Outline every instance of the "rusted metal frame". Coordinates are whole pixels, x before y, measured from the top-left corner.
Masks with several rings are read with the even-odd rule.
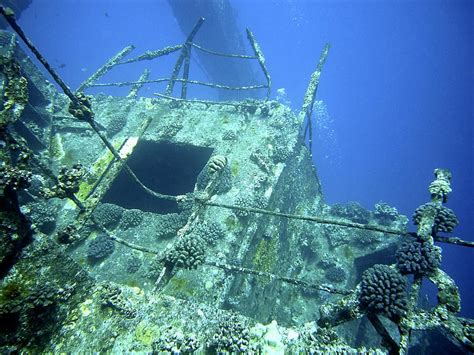
[[[183,79],[182,83],[181,92],[181,97],[182,99],[186,99],[187,93],[187,85],[189,77],[190,63],[191,49],[192,47],[188,44],[186,44],[183,48],[183,52],[185,52],[184,66],[182,79]]]
[[[135,83],[127,96],[127,98],[136,98],[139,90],[143,87],[149,76],[150,72],[148,69],[145,69],[144,71],[137,82]]]
[[[96,190],[100,185],[109,172],[112,167],[117,160],[114,156],[112,158],[105,168],[100,174],[96,181],[87,195],[85,196],[84,201],[85,201],[91,196],[95,194]],[[118,150],[120,153],[120,151],[127,142],[128,139],[124,139]]]
[[[312,151],[312,118],[313,108],[319,83],[321,73],[329,52],[330,46],[328,42],[324,47],[321,53],[316,70],[312,73],[310,81],[304,97],[302,108],[300,112],[300,118],[302,125],[306,118],[306,125],[304,130],[303,139],[304,141],[309,131],[309,139],[308,139],[310,154]]]
[[[4,7],[0,5],[0,11],[7,21],[47,70],[51,74],[53,78],[72,102],[70,109],[74,108],[76,118],[87,122],[104,144],[117,160],[121,164],[120,168],[123,168],[136,183],[147,193],[157,198],[176,201],[176,196],[166,195],[156,192],[144,185],[123,159],[104,134],[100,130],[97,124],[94,120],[94,114],[90,106],[90,100],[85,97],[82,93],[74,94],[55,71],[52,68],[46,60],[27,37],[21,28],[17,23],[11,10],[7,11]],[[202,17],[198,22],[190,36],[192,38],[204,20]],[[119,52],[114,58],[121,56]],[[121,53],[124,51],[128,53],[126,47]],[[128,51],[133,50],[131,45]],[[109,64],[113,61],[109,59]]]
[[[177,78],[183,64],[187,51],[187,47],[189,47],[194,37],[199,30],[205,20],[202,16],[197,22],[191,32],[188,36],[185,43],[181,49],[181,53],[175,65],[169,82],[167,87],[165,91],[165,95],[171,95]]]
[[[87,210],[83,213],[79,214],[75,221],[79,234],[85,225],[86,227],[88,221],[92,219],[94,210],[102,199],[111,184],[122,169],[125,169],[132,179],[139,184],[140,187],[150,194],[156,197],[161,198],[160,196],[155,195],[156,193],[145,186],[140,181],[129,167],[126,160],[131,156],[131,151],[127,156],[121,157],[120,152],[130,138],[127,138],[121,145],[118,151],[112,147],[116,154],[112,153],[113,157],[104,171],[100,176],[97,183],[93,186],[92,193],[90,193],[86,196],[87,206]],[[149,126],[153,119],[151,116],[142,122],[135,134],[138,142]],[[174,196],[162,195],[165,199],[177,201],[175,196]],[[87,239],[88,235],[82,237],[78,242]],[[137,246],[135,249],[143,251],[143,247]],[[108,146],[107,149],[112,152]]]
[[[232,90],[252,90],[266,88],[268,87],[265,85],[258,85],[237,87],[218,84],[204,82],[193,80],[188,80],[177,78],[173,81],[183,83],[185,82],[189,84],[199,85],[209,87],[221,89]],[[169,78],[159,78],[159,79],[139,81],[126,82],[112,83],[100,83],[91,85],[90,87],[102,87],[113,86],[117,87],[130,86],[138,84],[147,84],[164,82],[172,80]]]
[[[49,64],[26,35],[23,31],[21,27],[17,23],[15,17],[12,11],[0,5],[0,11],[6,20],[16,33],[20,37],[35,56],[45,68],[55,81],[61,88],[74,104],[81,105],[78,99],[65,83],[62,79],[57,73]]]
[[[180,45],[172,46],[168,46],[162,49],[153,51],[147,51],[143,54],[131,59],[117,63],[117,65],[122,65],[145,60],[150,60],[166,55],[170,54],[179,50],[182,49],[183,45],[181,43]]]
[[[370,322],[378,334],[382,337],[383,341],[383,345],[388,346],[390,350],[389,349],[389,354],[399,354],[400,350],[400,346],[397,343],[392,337],[378,317],[377,315],[368,313],[367,316]]]
[[[257,56],[253,56],[236,54],[230,54],[213,51],[205,48],[195,43],[191,43],[191,47],[192,46],[206,53],[218,56],[233,58],[250,59],[258,59],[258,57]]]
[[[158,96],[160,98],[178,102],[194,103],[198,103],[206,105],[225,105],[239,107],[243,106],[248,107],[255,107],[255,104],[248,104],[244,102],[219,101],[202,100],[192,99],[182,99],[173,97],[158,93],[154,93],[154,95]]]
[[[119,63],[121,59],[131,52],[135,48],[132,44],[124,48],[111,58],[91,76],[87,79],[81,83],[75,93],[82,92],[86,88],[91,86],[97,80],[108,72],[115,66]]]
[[[457,237],[448,237],[444,236],[434,235],[433,237],[434,241],[462,246],[474,248],[474,242],[472,241],[468,241],[461,239]],[[405,234],[407,236],[415,238],[419,238],[416,232],[409,232]]]
[[[317,223],[324,224],[337,225],[345,227],[368,230],[390,234],[401,235],[405,234],[405,232],[400,230],[396,230],[376,225],[368,224],[364,224],[347,221],[333,220],[325,218],[315,216],[299,215],[277,212],[264,209],[256,208],[251,208],[240,206],[221,203],[216,202],[212,201],[203,201],[196,197],[196,201],[207,205],[212,206],[254,213],[258,213],[268,215],[283,217],[293,219],[312,221]]]
[[[420,275],[416,275],[412,284],[409,292],[408,303],[408,311],[406,315],[398,326],[399,334],[400,332],[399,352],[405,354],[408,352],[408,348],[410,344],[410,340],[412,331],[412,328],[410,320],[414,317],[416,308],[417,308],[420,292],[421,292],[422,278]]]
[[[339,299],[335,302],[326,303],[320,306],[319,311],[320,317],[317,321],[318,326],[327,328],[328,327],[334,327],[347,322],[364,317],[364,313],[360,306],[359,300],[360,288],[358,284],[352,293]]]
[[[271,78],[265,64],[265,58],[261,49],[255,38],[255,37],[251,31],[247,28],[246,30],[247,36],[248,39],[256,56],[258,61],[267,81],[267,89],[266,100],[268,100],[270,96],[271,92]]]
[[[219,268],[230,272],[234,272],[258,276],[261,277],[268,277],[274,280],[278,280],[286,283],[295,285],[300,287],[304,287],[335,294],[347,295],[352,293],[352,290],[338,289],[333,287],[329,285],[319,284],[313,284],[303,280],[286,277],[267,272],[252,269],[233,265],[208,261],[203,264],[210,266]]]

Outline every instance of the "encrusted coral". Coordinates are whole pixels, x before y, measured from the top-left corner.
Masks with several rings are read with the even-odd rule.
[[[235,205],[240,207],[247,208],[256,208],[263,209],[267,207],[267,201],[265,197],[263,196],[255,196],[257,197],[249,196],[244,196],[240,195],[242,196],[238,196],[235,202]],[[238,217],[243,218],[250,216],[251,212],[250,211],[242,210],[234,210],[235,213]]]
[[[58,290],[53,284],[49,283],[45,283],[36,286],[27,297],[27,301],[34,307],[40,307],[45,308],[53,305],[57,302]]]
[[[439,267],[441,260],[440,248],[435,246],[430,243],[413,240],[414,241],[408,241],[402,244],[398,249],[396,253],[396,260],[398,268],[402,274],[429,274],[435,271]]]
[[[118,133],[123,129],[127,122],[126,117],[123,115],[114,115],[110,120],[108,125],[107,126],[107,136],[112,137]]]
[[[332,266],[325,270],[325,276],[328,281],[338,283],[342,282],[346,280],[346,273],[342,267],[338,266]]]
[[[245,353],[249,351],[249,344],[250,338],[248,328],[236,315],[230,315],[221,320],[217,330],[213,336],[208,348],[210,348],[218,353]]]
[[[167,252],[165,256],[165,261],[168,263],[181,268],[189,269],[193,269],[200,265],[204,262],[205,256],[205,243],[202,239],[198,238],[194,238],[190,236],[186,236],[179,239],[172,249]]]
[[[446,204],[448,195],[452,190],[450,186],[451,174],[448,170],[444,169],[435,169],[434,174],[435,172],[436,180],[431,183],[429,187],[429,191],[432,199],[440,200]]]
[[[319,328],[314,331],[307,330],[303,330],[301,335],[305,345],[305,349],[309,354],[322,353],[327,353],[331,351],[325,347],[332,346],[342,346],[346,345],[338,336],[335,330],[330,328]]]
[[[275,141],[276,143],[274,147],[273,146],[273,151],[272,158],[275,163],[285,162],[289,157],[291,153],[287,146],[287,143],[283,136],[279,136],[281,137],[276,137]]]
[[[224,156],[220,155],[216,155],[212,157],[211,157],[207,165],[207,169],[208,168],[210,173],[214,174],[215,173],[222,170],[227,164],[227,158]]]
[[[87,252],[87,256],[90,261],[97,261],[106,257],[113,253],[115,249],[115,242],[111,238],[104,234],[101,234],[95,239],[90,242],[88,246]]]
[[[139,226],[143,220],[143,213],[141,210],[135,209],[125,209],[122,216],[120,223],[120,228],[124,230],[135,227]]]
[[[178,214],[176,213],[170,213],[172,214],[158,215],[155,216],[155,226],[156,234],[157,238],[164,238],[174,236],[176,235],[177,231],[185,225],[187,220],[187,213],[182,213]]]
[[[80,236],[78,230],[76,226],[72,224],[69,224],[59,230],[57,234],[57,241],[62,244],[71,244],[79,240],[80,240]]]
[[[240,207],[247,208],[252,208],[253,206],[253,199],[250,197],[242,196],[238,196],[235,202],[235,205]],[[244,210],[235,210],[234,212],[238,217],[243,218],[250,216],[251,212]]]
[[[112,283],[101,283],[97,288],[100,304],[105,307],[109,307],[115,310],[119,313],[127,318],[133,318],[136,316],[136,312],[129,304],[126,298],[122,293],[120,287]]]
[[[228,191],[232,188],[232,175],[231,170],[226,157],[218,155],[211,157],[208,163],[201,172],[198,176],[196,184],[197,189],[204,190],[208,185],[212,179],[217,178],[219,179],[215,184],[214,189],[214,193],[218,194],[222,194]],[[220,171],[220,175],[216,177],[216,173]]]
[[[2,194],[6,189],[10,189],[14,191],[27,188],[31,185],[32,176],[31,172],[24,170],[19,169],[15,167],[3,165],[0,165],[0,189]]]
[[[218,241],[224,237],[224,231],[220,224],[216,222],[210,221],[212,222],[206,222],[198,225],[192,233],[206,242],[211,245],[215,245]]]
[[[33,224],[42,232],[47,234],[51,233],[54,229],[56,224],[57,212],[57,207],[50,201],[45,201],[41,202],[35,203],[30,203],[23,207],[22,206],[22,211],[28,216]]]
[[[359,299],[361,306],[369,312],[384,315],[394,321],[398,321],[406,314],[407,308],[406,279],[394,269],[386,265],[376,265],[364,271],[360,285],[360,292]]]
[[[95,221],[103,226],[107,228],[111,228],[111,229],[116,227],[120,221],[124,212],[124,209],[118,205],[106,203],[102,203],[94,210],[93,215]]]
[[[44,188],[41,193],[47,198],[51,198],[55,197],[62,198],[69,197],[74,194],[78,192],[82,177],[84,176],[84,172],[83,168],[81,164],[74,164],[70,169],[64,166],[60,168],[59,173],[56,180],[56,184],[51,188]]]
[[[386,203],[382,202],[378,202],[380,203],[375,204],[375,207],[374,216],[377,221],[382,224],[391,224],[392,222],[396,221],[399,216],[399,214],[396,208],[391,206]]]
[[[354,222],[364,224],[368,223],[370,219],[370,212],[363,208],[359,203],[355,202],[350,202],[346,205],[340,204],[335,204],[331,207],[330,212],[331,215],[348,219]]]
[[[199,347],[199,343],[195,334],[184,334],[178,330],[174,329],[170,327],[169,331],[162,335],[158,341],[153,342],[152,347],[154,351],[160,353],[164,352],[172,354],[190,354],[195,352]]]
[[[422,217],[425,212],[430,209],[435,209],[435,217],[433,229],[433,233],[442,232],[452,232],[459,222],[456,216],[452,210],[442,205],[431,202],[428,202],[418,207],[415,212],[413,216],[413,224],[418,225],[421,223]]]
[[[126,269],[127,273],[133,274],[139,270],[142,264],[142,262],[140,258],[136,256],[133,256],[129,258],[126,263]]]

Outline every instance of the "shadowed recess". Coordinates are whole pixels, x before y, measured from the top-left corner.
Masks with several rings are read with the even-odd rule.
[[[158,142],[142,141],[137,146],[127,163],[143,183],[153,190],[163,194],[172,195],[179,195],[192,192],[198,175],[206,164],[213,152],[211,148],[165,142]],[[116,204],[129,209],[133,208],[161,214],[179,212],[176,202],[158,199],[146,193],[122,170],[117,177],[104,197],[103,202]]]

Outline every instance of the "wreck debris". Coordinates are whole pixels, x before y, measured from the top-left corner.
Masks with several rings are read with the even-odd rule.
[[[328,55],[330,47],[330,44],[326,44],[321,53],[319,61],[316,69],[311,76],[310,82],[306,91],[303,102],[302,108],[299,115],[300,121],[303,123],[306,119],[306,124],[302,138],[305,139],[307,134],[309,133],[308,144],[309,142],[309,150],[312,154],[312,115],[314,103],[316,98],[316,94],[319,84],[320,76]]]
[[[127,94],[127,98],[136,98],[139,91],[146,83],[150,74],[150,70],[149,69],[145,69],[144,71],[137,82],[133,85],[128,95]]]
[[[247,28],[246,30],[247,36],[248,39],[251,44],[258,61],[267,81],[267,92],[266,99],[268,100],[270,96],[271,90],[271,79],[268,71],[265,64],[265,58],[261,49],[255,38],[254,34]]]
[[[408,299],[403,299],[400,304],[399,310],[394,313],[389,309],[390,303],[398,298],[390,296],[384,291],[381,298],[375,294],[379,288],[367,284],[367,277],[358,285],[353,294],[346,297],[333,304],[329,304],[321,307],[320,325],[330,327],[362,317],[365,313],[383,340],[382,344],[388,347],[390,352],[397,353],[407,353],[410,342],[410,336],[413,330],[426,330],[438,328],[465,350],[474,351],[474,343],[464,335],[468,326],[455,314],[460,311],[460,296],[457,286],[449,276],[439,268],[439,256],[431,255],[432,260],[415,268],[405,269],[406,262],[401,263],[402,271],[420,271],[424,266],[425,272],[415,274],[414,280],[410,287]],[[437,231],[435,227],[436,208],[426,208],[419,212],[421,216],[417,235],[420,243],[426,244],[425,249],[431,245],[431,250],[437,250],[433,243]],[[440,204],[447,200],[447,192],[451,190],[449,182],[445,177],[452,175],[445,169],[435,169],[436,180],[430,185],[429,190],[431,194],[433,204]],[[421,288],[421,282],[424,277],[431,281],[438,289],[438,304],[429,311],[418,308],[418,301]],[[380,312],[398,324],[398,328],[400,335],[400,342],[396,343],[377,316]],[[405,287],[398,283],[394,290],[398,292],[404,292]],[[433,193],[433,186],[442,186],[442,193]],[[389,266],[382,266],[393,273],[397,270]],[[360,298],[359,305],[365,306],[360,309],[356,304]],[[385,305],[380,305],[376,302],[383,302],[386,301]],[[443,179],[441,184],[436,183],[439,179]],[[389,285],[384,281],[381,285],[385,286]],[[395,277],[401,280],[402,276],[400,275]],[[379,280],[372,276],[370,280]]]
[[[108,72],[115,66],[127,55],[136,48],[132,45],[130,45],[120,50],[116,55],[111,58],[100,68],[91,76],[82,83],[81,83],[76,91],[76,94],[83,91],[86,88],[90,86],[90,84],[96,81],[103,76]]]
[[[309,209],[296,205],[283,208],[293,213],[281,213],[277,206],[274,211],[265,206],[276,206],[270,202],[273,196],[262,188],[247,194],[239,190],[240,186],[229,187],[231,200],[238,201],[243,196],[249,196],[255,204],[235,205],[221,203],[219,185],[227,172],[231,178],[239,175],[238,168],[225,154],[229,151],[223,150],[210,158],[204,168],[210,176],[195,192],[181,195],[163,195],[171,201],[187,206],[182,228],[169,228],[160,238],[174,238],[169,245],[169,249],[156,250],[148,247],[138,245],[141,241],[134,228],[149,223],[138,210],[130,209],[122,214],[129,213],[129,218],[113,223],[100,223],[94,215],[90,215],[103,196],[100,192],[95,195],[94,190],[98,185],[90,181],[82,181],[85,185],[95,185],[91,190],[87,187],[81,196],[87,201],[85,213],[79,213],[74,221],[86,224],[90,221],[96,223],[93,233],[100,232],[95,240],[104,245],[97,245],[93,242],[85,244],[90,246],[90,259],[102,261],[110,253],[115,241],[120,251],[133,254],[126,256],[140,255],[135,260],[141,261],[142,253],[153,254],[160,265],[168,263],[170,267],[160,267],[161,272],[156,280],[153,290],[161,293],[145,292],[132,279],[128,288],[109,283],[95,289],[95,301],[105,308],[106,313],[112,309],[108,321],[113,322],[118,318],[127,326],[137,324],[126,321],[140,315],[140,319],[147,317],[142,313],[145,308],[135,309],[137,304],[142,306],[147,302],[156,307],[156,302],[164,302],[155,309],[177,306],[181,300],[165,296],[166,287],[178,287],[183,293],[188,292],[186,284],[189,280],[186,275],[194,272],[202,277],[201,269],[196,270],[187,270],[197,267],[207,270],[213,268],[210,274],[224,276],[221,280],[216,278],[202,279],[207,284],[199,291],[208,290],[210,295],[215,289],[223,288],[222,284],[241,275],[250,275],[268,280],[281,282],[298,287],[302,292],[314,298],[327,297],[331,294],[338,294],[345,297],[333,303],[329,303],[321,308],[321,317],[318,322],[321,328],[310,337],[311,348],[318,349],[318,342],[322,342],[333,349],[341,345],[337,340],[331,327],[366,315],[384,341],[385,346],[392,351],[404,351],[408,348],[411,330],[442,329],[448,336],[463,342],[470,349],[472,345],[472,322],[458,317],[454,314],[460,310],[460,299],[457,287],[453,280],[440,269],[437,255],[432,255],[427,258],[432,260],[422,261],[424,269],[413,264],[413,259],[404,260],[410,264],[406,271],[415,273],[415,279],[411,287],[408,301],[403,298],[403,285],[404,276],[399,275],[395,265],[369,270],[368,274],[376,274],[376,283],[359,284],[354,291],[319,282],[322,279],[308,280],[298,278],[298,268],[304,266],[302,258],[294,261],[294,268],[280,272],[271,267],[258,268],[254,262],[253,268],[239,255],[229,257],[228,262],[220,262],[224,255],[221,246],[232,238],[235,245],[241,243],[245,228],[252,228],[247,226],[250,218],[240,220],[226,208],[247,217],[258,214],[274,223],[290,224],[294,220],[303,220],[315,222],[313,226],[317,229],[317,223],[385,233],[389,235],[406,235],[416,238],[414,245],[423,243],[420,254],[425,257],[427,252],[436,254],[436,248],[431,243],[439,237],[435,235],[441,228],[433,228],[436,218],[436,213],[431,213],[432,209],[428,208],[426,214],[421,210],[420,230],[416,233],[411,233],[395,228],[393,223],[376,223],[369,217],[351,221],[348,215],[345,221],[321,217],[317,209]],[[115,169],[119,171],[132,150],[150,124],[151,118],[147,117],[143,121],[136,135],[127,139],[120,145],[118,141],[108,142],[113,148],[102,166],[108,171]],[[283,331],[279,330],[275,321],[268,326],[262,326],[258,338],[281,348],[285,348],[300,335],[292,328],[288,328]],[[420,310],[416,307],[422,278],[429,280],[438,287],[438,304],[433,311]],[[164,336],[163,342],[156,349],[172,349],[195,350],[205,343],[202,336],[189,338]],[[57,184],[58,195],[67,196],[77,194],[79,187],[78,180],[88,180],[74,170],[69,174],[67,170],[62,170],[63,179],[58,177]],[[90,124],[92,128],[99,128],[94,119],[91,102],[87,97],[77,94],[71,108],[78,118]],[[279,236],[277,230],[261,229],[257,225],[253,235],[257,241],[260,249],[273,249],[266,241],[277,240],[282,249],[289,247],[288,242]],[[58,235],[58,241],[75,249],[76,245],[70,245],[86,238],[92,233],[82,235],[75,222],[60,229]],[[437,207],[447,199],[447,195],[450,190],[449,179],[440,178],[441,183],[430,184],[430,192]],[[341,284],[346,277],[342,264],[336,258],[332,264],[326,261],[326,279]],[[245,103],[231,104],[238,109],[230,108],[239,114],[245,113],[248,121],[251,113],[260,112],[258,118],[272,116],[266,111],[260,110],[257,104],[250,105]],[[401,342],[395,341],[380,318],[383,314],[394,320],[400,332]],[[282,164],[275,165],[269,158],[266,164],[266,174],[258,170],[259,179],[274,171],[283,165],[292,163],[285,158]],[[148,345],[154,343],[153,332],[148,329],[141,334],[138,326],[134,334]],[[379,206],[379,220],[392,220],[396,212],[385,206]],[[193,319],[207,319],[211,322],[219,319],[193,307]],[[298,248],[308,248],[309,242],[314,242],[313,251],[318,248],[318,240],[312,241],[295,238]],[[227,212],[228,219],[208,222],[205,218]],[[86,300],[79,310],[85,318],[92,311],[86,306],[93,300]],[[235,349],[240,348],[226,346],[228,340],[225,339],[214,344],[221,349]],[[241,342],[237,341],[237,345],[253,346],[256,338],[251,338]],[[387,288],[396,299],[394,303],[391,296],[386,303],[383,297]],[[231,307],[238,303],[230,297],[224,301]],[[468,242],[452,238],[447,240],[463,245]],[[146,102],[148,108],[157,105],[157,100]],[[278,282],[266,283],[265,287],[280,286]],[[119,234],[106,229],[114,227],[125,234]],[[155,223],[152,228],[165,228],[164,224]],[[146,301],[137,303],[132,293]],[[175,82],[189,83],[189,80],[176,78]],[[191,100],[169,98],[180,103]],[[201,236],[207,233],[212,234],[209,240]],[[137,263],[133,263],[131,270],[137,271]],[[119,255],[118,248],[116,253],[104,263]],[[114,179],[101,174],[100,179]],[[150,189],[150,194],[156,197],[161,197]],[[181,348],[182,343],[189,340],[189,344]],[[178,213],[173,213],[170,219],[174,220]],[[351,251],[347,249],[348,258],[352,258]],[[182,109],[181,103],[172,107]],[[377,290],[378,294],[371,294],[373,288]],[[172,273],[174,266],[178,266],[175,274]],[[206,307],[196,302],[193,306]],[[146,83],[143,75],[139,82]],[[269,102],[267,108],[274,110]],[[185,68],[189,52],[184,61]],[[180,334],[181,329],[176,329],[176,333]],[[176,138],[174,134],[166,138]],[[96,265],[99,270],[104,265]],[[117,317],[111,313],[116,313],[122,317]],[[211,210],[208,206],[218,207]],[[254,280],[250,277],[249,285]],[[223,334],[226,339],[230,334]],[[442,231],[449,232],[448,227]],[[301,197],[296,194],[295,200]],[[46,236],[38,235],[46,240]],[[207,251],[215,247],[211,253]],[[108,268],[111,264],[103,264]],[[444,171],[443,176],[449,176]],[[44,253],[50,252],[45,248]],[[167,283],[161,282],[165,278]]]

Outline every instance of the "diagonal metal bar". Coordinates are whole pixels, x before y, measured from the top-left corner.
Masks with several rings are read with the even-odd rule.
[[[187,49],[191,44],[194,37],[199,30],[206,18],[201,17],[197,22],[191,32],[188,36],[185,43],[182,48],[181,53],[176,63],[172,73],[170,81],[165,91],[165,95],[171,95],[175,84],[176,79],[182,66],[186,56]]]
[[[103,76],[108,72],[115,66],[119,64],[121,59],[129,53],[135,48],[132,44],[124,48],[111,58],[101,67],[93,74],[87,79],[81,83],[76,92],[82,92],[85,88],[89,87],[96,81]]]
[[[247,28],[246,30],[248,39],[256,56],[258,61],[267,81],[267,87],[268,85],[266,99],[268,100],[270,96],[271,92],[271,78],[265,64],[265,58],[261,49],[255,38],[255,37],[251,31]]]

